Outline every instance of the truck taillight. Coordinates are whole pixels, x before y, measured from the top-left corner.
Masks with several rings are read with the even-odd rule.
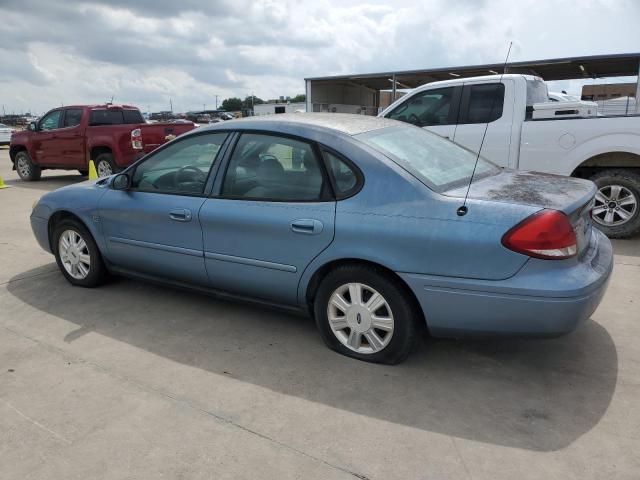
[[[131,140],[132,148],[136,150],[140,150],[143,149],[142,134],[141,128],[137,128],[131,131]]]
[[[577,241],[575,233],[567,216],[562,212],[555,210],[544,210],[532,215],[509,230],[502,239],[502,244],[507,248],[516,252],[533,257],[545,259],[565,259],[575,256],[577,252]]]

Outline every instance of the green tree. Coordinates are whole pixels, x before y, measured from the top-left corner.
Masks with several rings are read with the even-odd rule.
[[[294,97],[290,99],[291,103],[302,103],[306,101],[306,95],[304,94],[299,94]]]
[[[220,107],[225,110],[230,112],[239,111],[243,109],[243,102],[240,98],[234,97],[224,99]]]
[[[254,96],[248,96],[244,99],[243,104],[243,109],[251,109],[253,105],[256,105],[266,103],[261,98]]]

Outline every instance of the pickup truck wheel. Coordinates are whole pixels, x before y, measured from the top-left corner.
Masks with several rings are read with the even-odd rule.
[[[20,178],[25,181],[35,181],[41,179],[41,168],[33,163],[27,151],[21,151],[16,154],[15,160],[15,164],[16,170]]]
[[[592,213],[594,225],[611,238],[628,238],[640,232],[640,175],[632,171],[620,169],[603,170],[592,176],[591,180],[595,182],[598,188]]]
[[[98,177],[106,177],[118,172],[117,171],[114,160],[112,154],[108,153],[103,153],[98,155],[95,161],[96,169]]]

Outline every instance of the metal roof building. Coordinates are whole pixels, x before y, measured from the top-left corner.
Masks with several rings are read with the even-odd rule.
[[[500,63],[489,64],[374,73],[306,78],[307,111],[337,111],[355,113],[377,114],[380,103],[380,91],[392,90],[394,99],[396,88],[411,89],[427,83],[460,77],[464,78],[502,73],[504,64]],[[639,75],[640,67],[640,53],[618,54],[560,58],[507,63],[506,73],[521,73],[539,76],[548,81],[588,78],[596,78]],[[640,91],[636,89],[636,98]]]

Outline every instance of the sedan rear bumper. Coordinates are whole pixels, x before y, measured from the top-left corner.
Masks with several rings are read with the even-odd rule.
[[[405,273],[400,274],[414,292],[423,310],[427,325],[432,335],[453,337],[503,335],[557,336],[572,331],[595,311],[605,293],[613,266],[613,254],[610,241],[600,231],[593,229],[588,249],[581,257],[562,261],[530,259],[517,274],[507,280],[493,281],[439,277]]]

